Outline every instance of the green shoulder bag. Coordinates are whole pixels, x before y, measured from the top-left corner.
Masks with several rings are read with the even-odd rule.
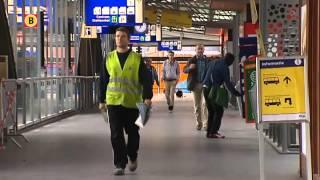
[[[229,97],[228,92],[225,88],[224,85],[220,85],[222,86],[212,86],[209,92],[209,93],[208,97],[213,104],[216,104],[222,106],[226,108],[228,108]]]

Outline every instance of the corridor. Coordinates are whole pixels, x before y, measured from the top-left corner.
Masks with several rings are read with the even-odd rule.
[[[259,180],[259,154],[257,133],[254,124],[246,124],[240,117],[239,112],[231,109],[227,110],[222,123],[221,132],[226,135],[226,139],[205,139],[205,131],[196,131],[193,116],[192,98],[188,96],[177,100],[173,113],[168,113],[164,98],[161,96],[154,99],[152,116],[150,121],[145,128],[140,131],[141,139],[138,170],[133,174],[127,170],[125,176],[119,177],[112,176],[113,166],[113,161],[111,144],[109,138],[110,132],[102,117],[97,110],[93,110],[73,116],[63,120],[31,131],[24,134],[31,143],[25,143],[22,139],[16,138],[23,144],[23,150],[18,149],[12,142],[8,143],[6,150],[0,152],[0,180],[22,180],[26,179],[35,180],[122,180],[196,180]],[[270,145],[266,144],[266,175],[268,180],[294,180],[299,179],[299,155],[279,155]]]

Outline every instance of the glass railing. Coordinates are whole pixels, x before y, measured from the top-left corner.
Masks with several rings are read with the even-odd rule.
[[[98,90],[99,86],[97,77],[69,76],[65,77],[32,78],[13,80],[2,81],[2,92],[10,92],[10,87],[11,91],[15,91],[16,97],[14,107],[16,111],[13,119],[15,120],[14,127],[9,127],[16,130],[20,130],[61,115],[67,113],[79,111],[90,108],[98,102]],[[4,109],[2,105],[2,117],[8,109]],[[4,101],[0,103],[7,103],[10,101]],[[5,85],[11,83],[11,88],[10,86]],[[3,93],[5,97],[7,93]]]

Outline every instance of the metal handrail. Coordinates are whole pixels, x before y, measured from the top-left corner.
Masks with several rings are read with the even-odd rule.
[[[40,77],[20,79],[13,79],[3,80],[2,83],[9,83],[15,82],[17,91],[16,104],[16,122],[15,127],[10,127],[18,131],[50,119],[50,118],[59,116],[72,111],[74,112],[83,110],[91,107],[98,102],[98,93],[99,87],[98,82],[99,76],[56,76],[52,77]]]

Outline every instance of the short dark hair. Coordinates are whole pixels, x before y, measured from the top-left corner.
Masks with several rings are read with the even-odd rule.
[[[145,57],[143,58],[145,62],[151,61],[153,60],[149,57]]]
[[[130,31],[125,27],[118,27],[115,32],[119,32],[118,31],[126,33],[128,37],[129,40],[130,38]]]
[[[169,49],[168,54],[173,54],[174,56],[174,52],[170,50]]]
[[[224,58],[228,66],[232,65],[235,59],[235,56],[231,53],[227,53]]]

